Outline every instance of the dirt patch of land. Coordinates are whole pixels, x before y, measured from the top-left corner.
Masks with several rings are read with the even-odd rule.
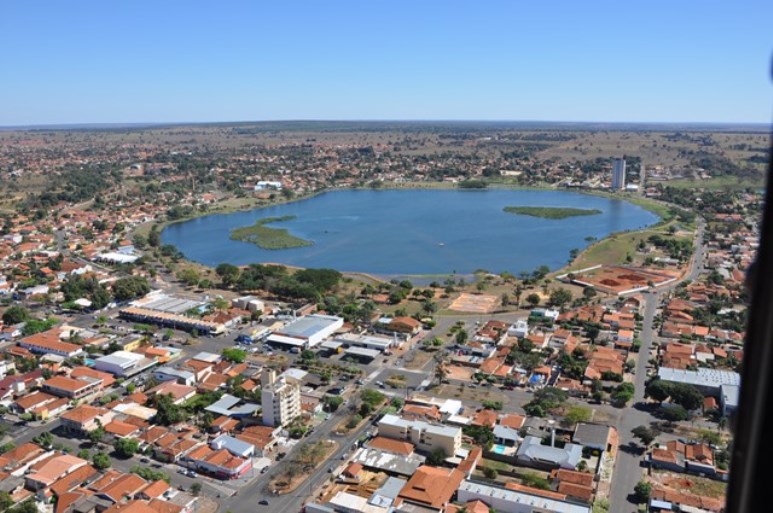
[[[477,294],[461,293],[450,305],[448,309],[456,311],[478,313],[489,313],[494,311],[499,304],[500,299],[496,296],[485,294]]]

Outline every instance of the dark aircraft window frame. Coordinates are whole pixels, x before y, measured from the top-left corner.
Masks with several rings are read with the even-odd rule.
[[[734,432],[726,513],[758,513],[773,512],[773,419],[773,327],[773,205],[770,200],[773,196],[771,192],[773,167],[770,157],[773,153],[773,136],[769,156],[765,202],[760,232],[760,244],[756,261],[748,271],[747,285],[752,297],[749,314],[749,322],[744,349],[740,402],[735,418],[731,422]]]

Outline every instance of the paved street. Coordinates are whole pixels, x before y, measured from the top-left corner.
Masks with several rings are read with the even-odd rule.
[[[637,409],[635,405],[642,402],[647,378],[646,369],[650,352],[656,334],[654,328],[654,318],[659,307],[666,294],[675,288],[677,284],[645,294],[645,308],[640,339],[642,343],[636,368],[635,382],[634,406],[623,410],[616,426],[618,430],[620,445],[623,446],[636,441],[631,434],[631,430],[640,425],[648,426],[656,419],[647,412]],[[620,450],[616,459],[610,496],[610,512],[621,513],[635,511],[636,507],[628,498],[636,484],[641,478],[644,470],[641,465],[642,457]],[[699,217],[694,251],[690,269],[685,279],[694,280],[699,276],[703,266],[703,236],[704,222]]]

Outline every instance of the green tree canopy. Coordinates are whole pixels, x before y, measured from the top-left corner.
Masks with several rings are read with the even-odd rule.
[[[120,302],[129,301],[144,296],[150,292],[150,285],[145,277],[133,276],[118,279],[113,283],[112,288],[113,294],[116,300]]]
[[[247,351],[237,348],[224,348],[221,353],[224,359],[230,362],[237,363],[241,363],[245,361],[247,355]]]
[[[114,446],[117,456],[124,458],[128,458],[132,456],[139,451],[139,441],[127,438],[119,438],[114,442]]]
[[[5,310],[2,317],[4,324],[9,325],[14,325],[26,321],[30,316],[29,312],[24,306],[14,305]]]

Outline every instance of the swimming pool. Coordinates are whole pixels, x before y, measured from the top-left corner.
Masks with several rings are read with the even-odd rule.
[[[506,446],[499,444],[494,444],[492,447],[492,452],[499,454],[505,454],[506,448]]]

